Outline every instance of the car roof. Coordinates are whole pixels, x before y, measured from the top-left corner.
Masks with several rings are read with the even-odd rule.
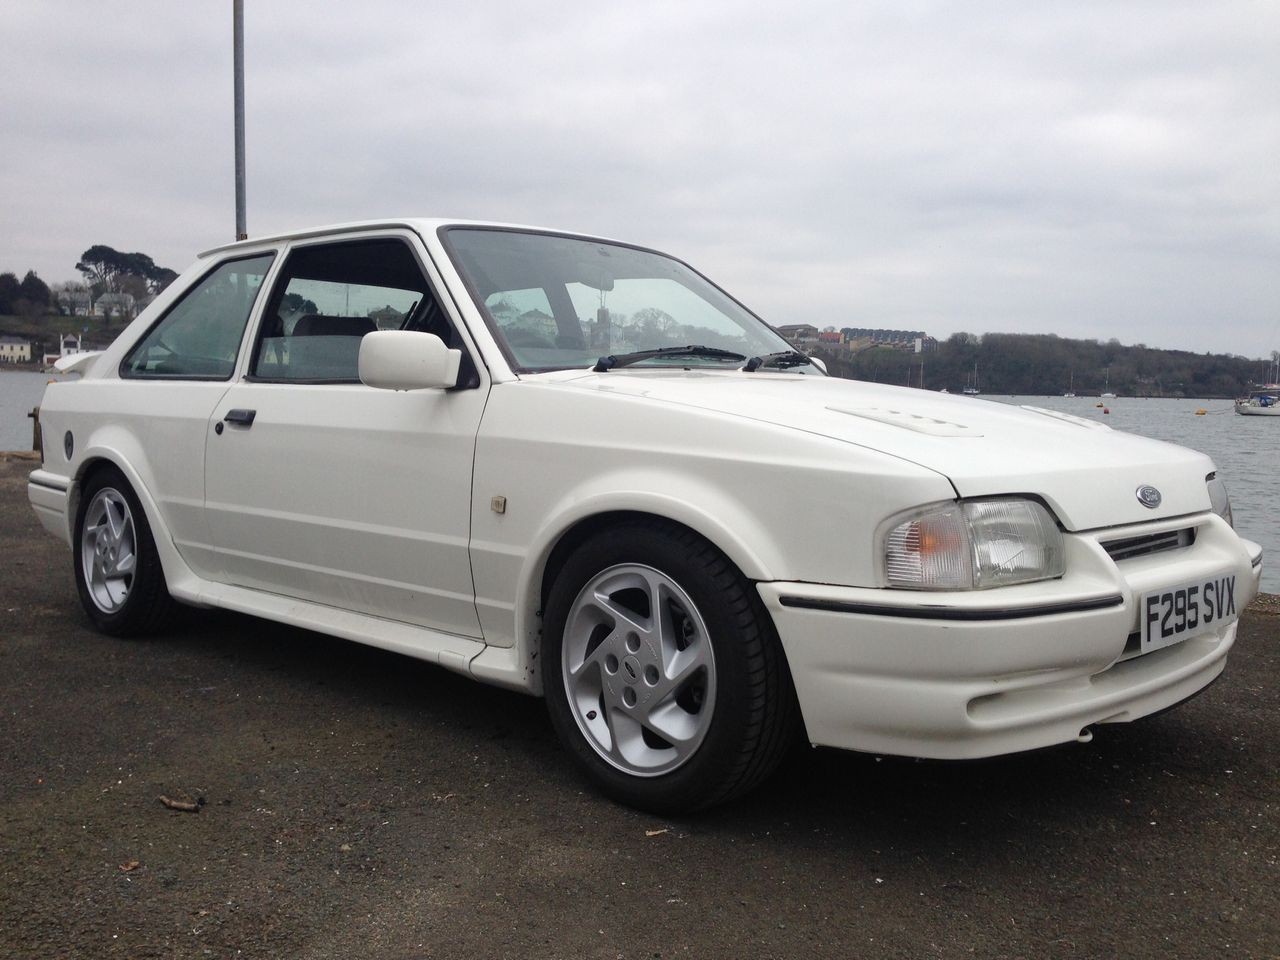
[[[339,234],[391,228],[407,228],[425,235],[434,233],[441,226],[467,226],[514,230],[523,230],[559,234],[587,239],[615,242],[603,237],[597,237],[575,232],[506,222],[457,219],[410,217],[346,222],[258,236],[204,250],[197,256],[201,258],[243,248],[255,248],[265,244]]]

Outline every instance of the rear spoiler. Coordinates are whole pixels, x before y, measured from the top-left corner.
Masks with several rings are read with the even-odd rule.
[[[65,373],[84,373],[93,361],[103,353],[103,351],[88,351],[59,358],[53,365],[58,372]]]

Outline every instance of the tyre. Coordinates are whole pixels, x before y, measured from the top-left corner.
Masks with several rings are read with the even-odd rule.
[[[673,523],[633,522],[604,532],[580,544],[556,574],[547,602],[544,626],[544,683],[552,725],[580,768],[606,795],[631,806],[659,813],[688,812],[729,800],[751,789],[775,769],[793,740],[799,712],[778,637],[753,587],[723,554],[702,537]]]
[[[90,476],[82,492],[77,512],[73,544],[75,578],[82,605],[97,630],[113,636],[132,636],[154,632],[169,623],[177,606],[170,596],[146,516],[131,486],[116,467],[101,467]]]

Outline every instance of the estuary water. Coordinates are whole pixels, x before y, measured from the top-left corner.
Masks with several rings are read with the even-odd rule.
[[[39,404],[46,384],[51,380],[78,379],[72,376],[9,369],[0,371],[0,451],[30,450],[32,446],[32,421],[27,414]]]
[[[1102,422],[1114,428],[1180,444],[1205,452],[1212,458],[1230,490],[1236,527],[1243,536],[1263,544],[1265,552],[1263,587],[1267,592],[1280,593],[1280,511],[1271,500],[1270,471],[1280,466],[1280,418],[1235,416],[1231,401],[1118,398],[1105,400],[1107,412],[1095,405],[1100,401],[1092,397],[988,397],[983,399],[1059,410]],[[26,414],[39,403],[45,384],[56,377],[40,373],[0,371],[0,450],[25,450],[31,447],[31,423]],[[1195,416],[1197,408],[1208,411],[1204,416]]]

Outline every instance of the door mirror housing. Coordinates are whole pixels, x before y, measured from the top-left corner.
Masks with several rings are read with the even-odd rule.
[[[425,389],[446,389],[456,386],[462,351],[448,348],[437,335],[419,331],[388,331],[372,331],[362,338],[358,358],[358,369],[361,382],[371,387],[401,391]]]

